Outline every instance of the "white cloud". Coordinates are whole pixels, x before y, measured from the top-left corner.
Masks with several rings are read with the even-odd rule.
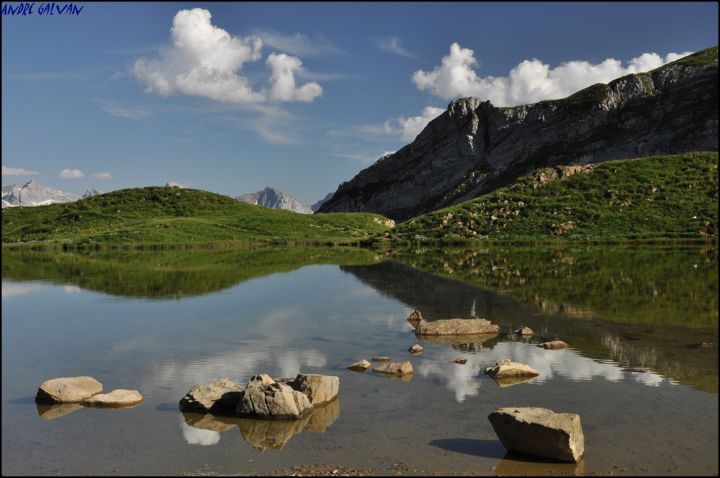
[[[283,101],[294,101],[311,102],[317,97],[322,95],[323,91],[321,86],[315,82],[310,82],[305,84],[300,87],[296,87],[294,73],[302,70],[302,63],[299,58],[286,55],[273,53],[267,58],[266,63],[273,73],[270,79],[271,86],[269,97],[274,100]]]
[[[123,105],[115,101],[107,99],[96,99],[95,101],[99,104],[101,109],[107,113],[114,116],[128,119],[137,120],[147,118],[150,114],[146,107],[140,106],[135,107]]]
[[[386,134],[399,136],[403,140],[409,142],[415,139],[418,134],[424,129],[427,124],[445,111],[446,109],[428,106],[424,108],[421,115],[407,118],[402,116],[396,119],[386,121],[383,128]]]
[[[272,69],[270,92],[254,90],[249,78],[240,74],[243,64],[261,59],[262,40],[259,36],[234,37],[224,30],[212,25],[210,11],[199,8],[190,10],[181,10],[175,15],[171,32],[172,44],[161,49],[158,57],[154,59],[140,58],[132,67],[133,74],[145,87],[146,92],[167,96],[177,94],[206,97],[217,101],[245,105],[257,104],[268,100],[309,102],[322,94],[322,87],[313,82],[296,87],[294,74],[301,69],[301,59],[283,54],[272,54],[267,60],[267,66]]]
[[[219,432],[210,430],[195,428],[187,424],[181,416],[181,427],[184,438],[188,444],[192,445],[211,446],[216,444],[220,441],[221,435]]]
[[[112,176],[110,172],[96,172],[98,173],[93,173],[92,175],[95,179],[102,180],[108,180],[112,178]]]
[[[341,49],[336,46],[326,38],[320,35],[316,35],[312,38],[300,33],[296,33],[289,35],[272,30],[256,30],[255,34],[261,39],[264,44],[290,54],[300,56],[313,57],[344,53]]]
[[[24,295],[30,294],[41,290],[41,286],[38,284],[29,283],[29,284],[22,283],[18,283],[6,281],[2,281],[1,294],[3,299]]]
[[[478,64],[473,51],[462,47],[457,43],[453,43],[447,56],[443,57],[440,64],[431,71],[418,70],[412,76],[412,80],[418,89],[428,91],[436,96],[447,100],[467,96],[473,96],[483,100],[490,100],[495,106],[512,106],[537,102],[542,100],[563,98],[595,83],[605,83],[627,74],[648,71],[687,55],[692,52],[670,53],[663,57],[655,53],[645,53],[630,60],[625,67],[620,60],[609,58],[597,64],[584,61],[570,61],[553,68],[537,59],[525,60],[516,66],[504,77],[480,77],[474,69]]]
[[[413,54],[401,46],[401,41],[398,37],[392,36],[387,38],[376,39],[375,42],[378,48],[384,51],[401,56],[411,58],[417,59],[417,56]]]
[[[2,166],[2,176],[16,176],[37,175],[39,172],[23,169],[25,168],[20,168],[8,167]]]
[[[81,170],[77,169],[64,169],[60,172],[59,177],[65,179],[79,179],[84,177],[85,175]]]

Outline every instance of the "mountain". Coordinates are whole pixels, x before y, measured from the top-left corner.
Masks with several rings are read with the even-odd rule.
[[[312,210],[287,194],[274,188],[267,187],[260,191],[239,196],[236,199],[246,203],[258,205],[274,209],[283,209],[302,214],[312,214]]]
[[[97,195],[103,194],[103,192],[95,188],[90,188],[86,190],[86,191],[82,196],[83,199],[91,197]]]
[[[11,185],[2,187],[2,208],[20,206],[35,206],[46,205],[56,203],[64,203],[76,201],[80,198],[76,195],[45,186],[35,181],[31,180],[26,183],[21,185]]]
[[[319,212],[360,211],[380,213],[397,220],[403,220],[444,207],[457,204],[494,190],[541,167],[594,163],[610,160],[702,150],[716,151],[718,147],[718,50],[715,46],[646,73],[630,74],[606,84],[597,84],[578,92],[567,98],[514,107],[498,107],[474,98],[463,98],[450,103],[446,111],[428,124],[412,143],[360,172],[351,180],[340,185],[333,197],[320,207]]]
[[[330,192],[326,196],[310,206],[310,210],[311,209],[313,213],[319,210],[322,205],[326,202],[332,197],[334,193]]]

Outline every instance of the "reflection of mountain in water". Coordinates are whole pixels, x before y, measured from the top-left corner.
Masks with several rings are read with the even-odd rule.
[[[19,281],[44,280],[62,284],[76,285],[82,288],[119,296],[158,299],[172,299],[206,294],[222,290],[244,281],[274,273],[291,271],[310,264],[369,264],[376,260],[375,254],[367,250],[346,248],[266,248],[259,248],[207,250],[171,251],[43,252],[2,250],[2,278]]]
[[[715,349],[693,349],[687,345],[704,341],[717,342],[717,328],[684,327],[664,325],[664,317],[660,317],[657,323],[649,322],[649,315],[643,318],[643,323],[632,323],[635,317],[634,311],[655,300],[652,294],[642,295],[636,292],[645,288],[651,289],[653,284],[642,284],[639,275],[628,292],[633,298],[621,298],[621,291],[615,291],[610,299],[620,299],[607,305],[615,313],[613,321],[603,320],[593,313],[590,320],[573,319],[559,314],[539,314],[513,300],[488,290],[444,277],[440,277],[399,263],[390,261],[370,266],[343,266],[341,269],[388,296],[400,300],[412,308],[419,308],[427,320],[455,317],[469,318],[474,304],[477,315],[499,324],[504,332],[528,325],[536,334],[528,342],[533,343],[560,338],[568,343],[585,357],[592,358],[583,367],[603,365],[604,369],[589,374],[609,377],[615,373],[617,379],[630,378],[646,384],[656,384],[663,379],[657,374],[706,391],[717,392],[718,357]],[[472,360],[467,370],[460,370],[453,364],[428,364],[417,367],[420,373],[450,376],[463,375],[457,379],[456,398],[461,401],[464,396],[477,394],[477,387],[469,380],[475,373]],[[668,275],[661,279],[656,273],[652,280],[656,287],[661,280],[664,288],[671,289],[675,280],[684,280],[682,275],[676,279],[672,274],[672,268],[667,268]],[[538,360],[540,355],[558,359],[563,353],[524,346],[521,350],[532,351]],[[614,268],[604,271],[601,264],[595,263],[594,275],[613,274]],[[526,341],[511,334],[500,334],[503,340],[517,341],[520,345]],[[555,363],[552,368],[577,366],[577,360],[572,359],[568,364]],[[651,370],[656,373],[622,372],[622,368]],[[496,339],[483,344],[485,348],[497,349]],[[704,284],[695,296],[703,295],[708,285]],[[549,300],[554,300],[549,287],[545,292]],[[603,291],[588,290],[585,294],[602,294]],[[462,276],[461,265],[456,265],[454,271]],[[574,372],[557,372],[572,378]],[[620,365],[596,363],[609,360]],[[582,283],[584,275],[580,274],[575,278]],[[501,353],[494,358],[501,360],[506,357]],[[449,354],[446,361],[450,361],[455,357]],[[568,293],[563,290],[557,293],[561,295]],[[634,263],[629,259],[624,263]]]
[[[269,448],[281,450],[291,438],[305,430],[315,433],[322,433],[337,420],[340,414],[340,404],[338,398],[326,405],[315,407],[310,415],[300,420],[266,420],[218,416],[210,414],[204,414],[183,412],[184,421],[182,423],[183,434],[188,444],[213,445],[220,441],[220,433],[225,432],[236,426],[244,440],[254,448],[260,451],[264,451]]]

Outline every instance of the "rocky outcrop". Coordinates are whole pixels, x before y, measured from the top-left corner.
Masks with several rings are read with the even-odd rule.
[[[228,379],[221,379],[205,384],[201,384],[194,387],[180,400],[180,409],[184,411],[212,412],[216,412],[224,410],[233,410],[240,398],[242,390],[240,386]]]
[[[291,211],[302,214],[312,214],[313,212],[310,208],[302,204],[294,198],[287,194],[274,188],[267,187],[260,191],[243,195],[236,197],[240,201],[274,209],[282,209]]]
[[[42,383],[37,392],[35,399],[36,402],[45,403],[79,403],[103,391],[102,384],[91,376],[78,376],[76,377],[64,377],[48,380]]]
[[[499,331],[499,326],[484,319],[462,319],[457,318],[453,319],[438,320],[419,326],[416,330],[416,335],[420,336],[469,335],[497,334]]]
[[[378,373],[383,374],[401,376],[405,376],[413,374],[413,369],[412,364],[408,361],[403,361],[401,362],[387,362],[380,365],[376,366],[373,370]]]
[[[498,107],[474,98],[463,98],[449,104],[446,111],[428,124],[412,143],[362,171],[348,182],[341,184],[333,196],[320,207],[319,212],[363,211],[379,213],[396,220],[403,220],[447,206],[457,204],[489,192],[539,168],[573,164],[582,165],[610,160],[700,150],[718,150],[718,78],[717,47],[671,63],[647,73],[631,74],[606,84],[597,84],[578,92],[567,98],[513,107]]]
[[[510,359],[505,359],[504,361],[498,362],[493,366],[485,368],[485,374],[486,374],[493,378],[500,379],[522,377],[532,377],[540,375],[538,371],[528,365],[511,361]]]
[[[108,408],[118,408],[135,406],[143,401],[143,396],[136,390],[117,389],[107,394],[97,394],[83,401],[82,405],[91,407]]]
[[[237,404],[235,411],[238,416],[267,419],[294,420],[303,418],[312,410],[312,405],[306,394],[295,390],[286,384],[275,380],[265,374],[261,374],[250,379]]]
[[[506,449],[536,456],[571,462],[578,462],[584,454],[584,437],[579,415],[572,413],[556,413],[546,408],[528,407],[510,408],[499,408],[488,417],[498,437]]]

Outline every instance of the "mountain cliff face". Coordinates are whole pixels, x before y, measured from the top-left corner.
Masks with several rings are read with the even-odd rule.
[[[260,191],[243,195],[236,198],[240,201],[275,209],[284,209],[303,214],[312,214],[312,210],[287,194],[274,188],[267,187]]]
[[[427,125],[414,141],[397,152],[380,160],[340,186],[333,196],[321,206],[319,212],[360,211],[380,213],[397,220],[402,220],[440,208],[459,203],[489,192],[540,167],[577,163],[584,164],[617,159],[700,150],[718,150],[718,52],[715,46],[646,73],[632,74],[605,84],[596,84],[567,98],[514,107],[497,107],[474,98],[464,98],[450,103],[446,111]]]
[[[2,207],[29,206],[37,206],[58,203],[63,203],[76,201],[80,198],[76,195],[45,186],[30,179],[27,183],[20,185],[11,185],[2,187]]]

